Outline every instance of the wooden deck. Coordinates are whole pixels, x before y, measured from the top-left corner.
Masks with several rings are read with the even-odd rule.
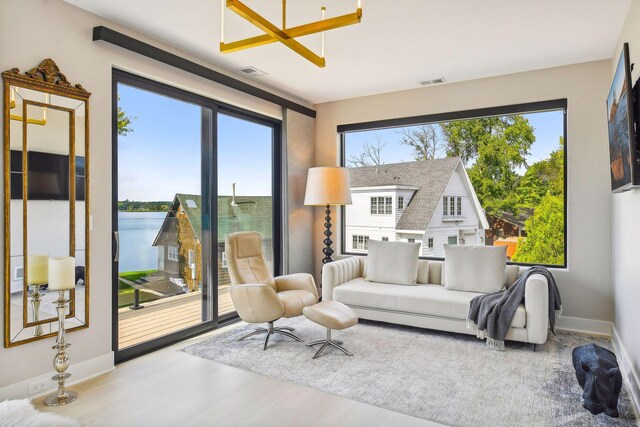
[[[143,304],[144,308],[137,310],[132,310],[125,308],[119,310],[118,348],[122,349],[140,343],[199,324],[202,320],[202,308],[201,291],[174,296]],[[236,310],[232,303],[228,288],[219,290],[219,297],[218,317]]]

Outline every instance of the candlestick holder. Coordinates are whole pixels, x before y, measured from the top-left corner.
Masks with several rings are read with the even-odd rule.
[[[77,392],[65,390],[65,380],[72,375],[65,372],[69,365],[69,358],[66,349],[71,345],[66,342],[65,322],[66,304],[71,300],[65,299],[65,290],[60,290],[57,302],[56,300],[59,326],[56,344],[51,347],[57,351],[53,361],[53,365],[58,374],[51,378],[58,383],[58,388],[57,392],[49,396],[44,400],[44,404],[48,406],[58,406],[67,404],[76,400],[78,396]]]
[[[41,284],[33,284],[34,288],[31,295],[30,302],[32,309],[33,315],[33,319],[34,323],[39,322],[39,309],[41,301]],[[36,337],[43,335],[43,328],[41,324],[37,324],[34,329],[33,335]]]

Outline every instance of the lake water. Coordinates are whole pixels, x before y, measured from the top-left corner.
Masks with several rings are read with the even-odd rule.
[[[118,212],[118,226],[120,242],[120,252],[119,271],[122,272],[157,269],[158,249],[152,245],[166,216],[166,212]]]

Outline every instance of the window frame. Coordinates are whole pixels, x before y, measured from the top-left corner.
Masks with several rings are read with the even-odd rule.
[[[459,245],[458,238],[458,236],[454,235],[449,235],[451,236],[447,236],[447,244],[452,246],[455,245],[455,246]],[[451,242],[453,238],[454,240],[455,238],[455,242],[453,243]]]
[[[563,209],[564,221],[563,227],[564,241],[564,261],[563,265],[549,264],[523,263],[507,261],[507,265],[518,265],[525,266],[540,265],[555,269],[568,269],[568,249],[569,245],[568,226],[568,159],[569,141],[567,127],[568,99],[563,98],[549,100],[466,110],[416,116],[402,117],[373,121],[345,124],[340,124],[336,128],[339,139],[339,165],[346,168],[346,134],[353,132],[421,125],[426,124],[435,124],[448,121],[466,120],[485,117],[536,113],[548,111],[563,111],[563,134],[564,144],[563,155],[564,205]],[[360,253],[353,253],[346,251],[345,239],[346,233],[346,206],[340,206],[340,221],[341,225],[340,238],[340,255],[363,255]],[[445,260],[441,257],[421,257],[420,259]]]
[[[428,237],[427,241],[427,245],[428,249],[430,249],[434,248],[434,238],[432,237]]]
[[[370,215],[382,216],[389,215],[393,215],[393,197],[381,196],[370,196]],[[373,208],[375,204],[375,209]],[[382,207],[382,212],[380,211]]]
[[[404,202],[404,196],[397,196],[397,209],[400,210],[404,210],[405,207]]]
[[[354,234],[353,236],[352,234],[352,248],[355,250],[368,250],[368,241],[370,237],[371,236],[362,235],[358,234]]]

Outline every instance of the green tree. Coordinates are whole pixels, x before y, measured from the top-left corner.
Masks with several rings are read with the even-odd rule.
[[[526,158],[535,139],[534,128],[523,115],[509,115],[457,121],[441,124],[441,128],[447,142],[447,156],[461,158],[465,165],[471,165],[468,169],[468,173],[480,202],[485,211],[490,214],[503,210],[516,214],[518,209],[517,189],[521,179],[516,169],[527,165]]]
[[[512,260],[516,262],[559,265],[564,264],[564,197],[560,195],[554,195],[547,193],[541,200],[539,205],[535,209],[534,214],[525,221],[526,238],[520,238],[517,248]]]
[[[132,116],[127,115],[125,111],[119,106],[117,108],[117,132],[119,136],[125,136],[132,132],[133,132],[132,122],[137,118]],[[118,102],[121,100],[118,96]]]
[[[543,197],[547,194],[564,197],[564,141],[562,137],[560,139],[560,147],[551,153],[549,158],[535,163],[529,167],[521,180],[517,191],[518,197],[518,206],[522,208],[534,208],[539,205]]]

